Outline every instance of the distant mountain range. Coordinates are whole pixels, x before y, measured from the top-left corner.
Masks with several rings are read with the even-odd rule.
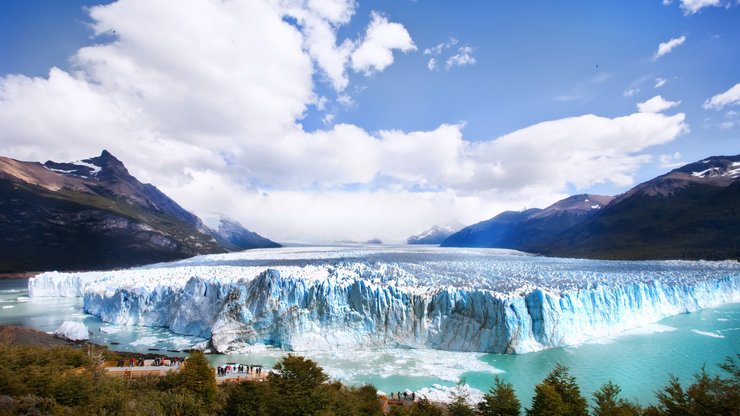
[[[200,254],[209,254],[256,247],[272,247],[276,244],[244,229],[236,222],[212,231],[195,215],[184,209],[154,186],[142,183],[129,174],[123,163],[105,150],[100,156],[71,163],[45,162],[24,162],[0,156],[0,273],[49,270],[76,270],[122,267],[179,259]]]
[[[438,245],[461,228],[463,226],[440,226],[436,225],[419,234],[411,236],[407,238],[407,244],[427,245],[426,244]]]
[[[243,227],[237,220],[216,213],[215,223],[207,222],[212,235],[221,246],[230,251],[239,251],[247,249],[260,248],[276,248],[281,247],[281,245]]]
[[[571,196],[544,209],[532,209],[519,212],[504,212],[488,220],[466,227],[444,240],[441,245],[451,247],[489,247],[510,248],[552,256],[615,259],[740,259],[740,155],[711,157],[679,168],[637,186],[617,197],[590,195]]]

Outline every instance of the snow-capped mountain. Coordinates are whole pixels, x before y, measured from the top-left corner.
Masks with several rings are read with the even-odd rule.
[[[215,240],[200,219],[183,208],[152,185],[142,183],[129,174],[123,163],[108,152],[104,150],[100,156],[69,163],[47,162],[43,164],[0,157],[0,272],[34,271],[56,269],[82,269],[118,267],[179,259],[199,254],[216,253],[225,251]]]
[[[549,255],[604,258],[661,259],[740,259],[740,155],[711,157],[684,166],[640,184],[618,197],[597,215],[564,232],[557,241],[538,251]]]
[[[238,251],[257,248],[274,248],[281,247],[281,245],[245,228],[239,221],[221,214],[213,213],[202,216],[210,232],[222,247],[230,251]]]
[[[589,195],[579,195],[567,198],[543,210],[535,209],[519,212],[505,212],[489,220],[466,227],[443,242],[443,246],[511,248],[553,256],[624,259],[740,259],[740,155],[711,157],[681,167],[643,183],[616,197]]]
[[[429,229],[419,234],[411,236],[407,238],[407,244],[427,244],[438,245],[448,237],[463,227],[461,226],[452,225],[446,226],[442,226],[434,225]]]
[[[561,232],[577,224],[594,215],[611,202],[614,197],[598,195],[582,194],[569,197],[555,203],[544,209],[534,208],[518,212],[506,211],[488,220],[466,227],[444,240],[440,245],[451,247],[487,247],[510,248],[529,251],[544,241],[548,241]]]

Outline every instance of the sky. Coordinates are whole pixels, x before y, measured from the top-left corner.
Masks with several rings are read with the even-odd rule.
[[[410,0],[116,0],[5,0],[0,3],[0,155],[31,161],[74,161],[98,155],[105,148],[122,160],[134,177],[153,184],[188,209],[203,216],[219,213],[238,219],[245,227],[278,241],[324,242],[378,238],[397,243],[434,225],[475,223],[507,210],[543,207],[576,193],[618,194],[673,168],[713,155],[740,154],[740,0],[538,1],[533,2]]]

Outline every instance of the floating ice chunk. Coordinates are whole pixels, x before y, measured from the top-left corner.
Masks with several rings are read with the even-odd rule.
[[[159,341],[159,339],[155,337],[151,336],[153,337],[144,337],[131,342],[130,345],[133,346],[137,346],[141,345],[146,346],[152,346],[156,345]]]
[[[703,331],[699,330],[693,329],[691,331],[699,335],[716,338],[725,338],[725,336],[714,332]]]
[[[56,331],[54,331],[54,335],[60,338],[74,341],[89,340],[89,333],[87,328],[83,322],[75,321],[64,321]]]

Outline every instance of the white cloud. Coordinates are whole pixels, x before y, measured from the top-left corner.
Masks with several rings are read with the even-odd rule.
[[[635,95],[640,92],[640,89],[638,88],[634,88],[623,91],[623,95],[625,97],[631,97]]]
[[[90,9],[96,32],[115,32],[116,41],[80,49],[73,59],[74,67],[69,73],[54,67],[47,77],[6,76],[0,79],[0,154],[26,160],[75,160],[96,155],[105,147],[125,162],[132,174],[161,188],[188,209],[198,212],[222,211],[274,239],[322,240],[383,238],[401,240],[420,229],[455,218],[467,224],[489,217],[501,210],[546,205],[562,197],[569,188],[584,189],[599,182],[627,186],[641,166],[650,161],[649,147],[671,141],[688,130],[683,114],[638,113],[612,118],[587,115],[539,123],[490,140],[466,141],[461,124],[443,124],[431,131],[382,130],[372,133],[354,125],[337,123],[327,114],[328,128],[306,132],[300,122],[309,105],[322,105],[313,82],[317,72],[325,73],[307,43],[308,35],[289,21],[285,8],[304,6],[258,2],[218,2],[191,0],[186,9],[176,0],[152,2],[126,0]],[[346,3],[316,1],[305,11],[336,26],[347,19]],[[389,45],[369,32],[366,40]]]
[[[456,66],[461,66],[472,65],[476,63],[476,60],[473,56],[473,49],[468,46],[464,46],[459,48],[456,54],[448,58],[445,63],[445,68],[448,70]]]
[[[654,88],[660,88],[664,86],[668,81],[668,80],[664,78],[659,77],[655,79],[655,83]]]
[[[371,19],[366,31],[366,35],[360,46],[351,54],[351,63],[352,69],[356,72],[362,72],[366,75],[382,71],[394,62],[393,50],[397,49],[403,52],[409,52],[417,49],[411,38],[411,37],[403,25],[389,22],[387,18],[376,12],[372,12]]]
[[[669,101],[664,99],[660,94],[651,98],[644,102],[636,104],[638,109],[641,113],[659,113],[679,105],[682,101]]]
[[[672,0],[662,0],[662,4],[666,6],[671,4],[672,2]]]
[[[427,68],[431,71],[438,71],[440,67],[440,58],[445,64],[445,70],[449,70],[456,66],[461,66],[472,65],[476,63],[476,59],[473,55],[474,48],[466,45],[458,47],[454,53],[450,55],[448,50],[459,44],[459,40],[451,36],[446,42],[442,42],[430,48],[426,48],[423,52],[424,55],[434,55],[427,61]],[[441,55],[447,55],[446,58]]]
[[[448,41],[440,43],[430,48],[424,49],[423,54],[426,55],[440,55],[443,51],[452,47],[458,44],[459,40],[451,36]]]
[[[720,0],[681,0],[681,6],[680,6],[686,15],[690,15],[696,13],[703,8],[707,7],[711,7],[720,6]]]
[[[352,109],[356,107],[356,101],[350,95],[346,94],[341,94],[337,97],[337,101],[343,108],[348,109]]]
[[[671,52],[672,50],[681,45],[686,41],[686,37],[687,36],[683,35],[678,38],[673,38],[666,42],[660,43],[656,52],[654,58],[657,59]]]
[[[661,154],[659,157],[660,167],[664,169],[674,169],[678,167],[682,166],[686,163],[681,161],[682,156],[680,152],[675,152],[672,154]]]
[[[740,83],[738,83],[726,91],[718,94],[705,101],[704,108],[708,109],[712,109],[721,110],[724,106],[731,105],[735,105],[740,104]]]

